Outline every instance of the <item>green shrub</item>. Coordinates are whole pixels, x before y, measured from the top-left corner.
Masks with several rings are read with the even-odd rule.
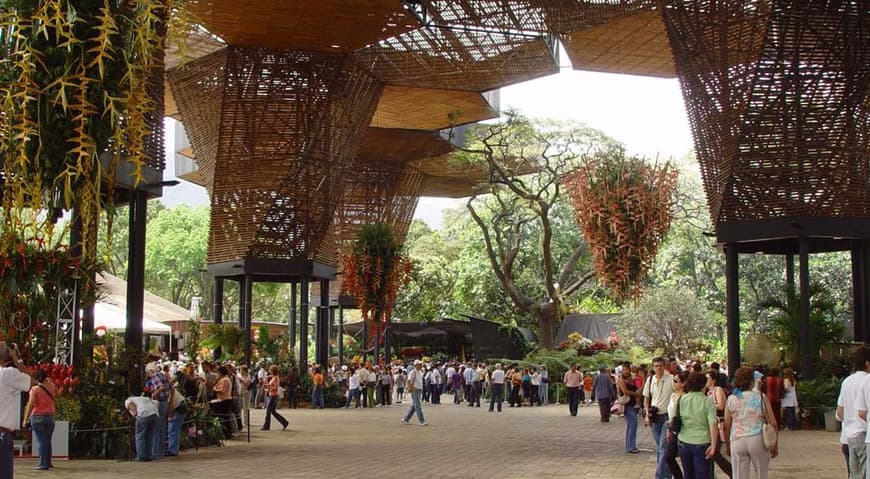
[[[811,424],[815,426],[820,426],[824,425],[824,413],[827,408],[835,408],[837,401],[841,381],[835,377],[828,379],[819,379],[808,381],[798,381],[797,386],[798,401],[803,417],[808,417]]]

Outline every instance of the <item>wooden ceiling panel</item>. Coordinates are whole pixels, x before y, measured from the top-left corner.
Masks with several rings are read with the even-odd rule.
[[[574,69],[672,78],[676,76],[673,57],[665,30],[660,11],[647,11],[611,21],[605,24],[562,35],[561,38]]]
[[[396,0],[245,0],[191,0],[187,5],[207,29],[228,43],[237,46],[258,46],[279,49],[288,49],[318,51],[351,51],[419,27],[418,21]]]
[[[498,112],[492,108],[482,94],[474,92],[407,87],[386,86],[383,92],[370,126],[382,128],[392,128],[426,130],[436,130],[491,119],[498,116]]]
[[[369,127],[357,156],[358,162],[404,162],[445,155],[453,151],[454,147],[450,142],[443,138],[436,132],[416,130],[375,128]]]

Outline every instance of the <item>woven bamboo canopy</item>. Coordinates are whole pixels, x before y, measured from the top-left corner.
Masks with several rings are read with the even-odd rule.
[[[481,92],[555,72],[554,41],[561,40],[575,68],[666,77],[679,73],[693,126],[708,198],[718,233],[733,231],[732,225],[782,218],[867,218],[868,98],[867,18],[857,14],[864,2],[789,2],[782,0],[750,0],[728,3],[705,1],[616,0],[599,2],[572,0],[459,0],[393,1],[209,0],[190,3],[210,35],[196,45],[202,57],[169,71],[169,85],[177,96],[167,95],[167,110],[184,120],[204,183],[215,195],[223,163],[244,157],[244,164],[256,164],[264,183],[253,177],[246,186],[259,192],[250,198],[259,204],[233,207],[260,212],[249,217],[300,221],[295,211],[272,216],[260,204],[320,204],[308,218],[320,233],[304,241],[307,258],[323,240],[339,241],[334,216],[364,217],[360,204],[368,204],[381,218],[393,192],[375,202],[372,192],[398,191],[399,178],[419,177],[407,191],[448,196],[464,196],[487,177],[436,153],[424,155],[402,143],[398,130],[435,130],[495,116]],[[299,58],[329,56],[331,91],[341,91],[345,76],[364,78],[369,98],[350,90],[364,105],[354,123],[359,130],[313,134],[324,111],[318,102],[282,92],[309,89],[319,74]],[[311,203],[302,191],[286,189],[297,176],[307,178],[328,164],[330,173],[324,179],[334,199]],[[308,165],[308,144],[329,153],[319,167]],[[259,69],[264,56],[289,59],[278,68]],[[374,183],[361,197],[354,181],[363,181],[367,173]],[[330,94],[323,101],[341,108],[357,109]],[[237,82],[250,75],[260,78],[255,85],[240,89]],[[389,179],[383,170],[391,163],[398,169]],[[231,57],[243,60],[230,75]],[[269,227],[284,234],[292,228],[286,225]],[[276,177],[288,184],[279,195]],[[281,168],[309,168],[290,173]]]
[[[382,128],[395,128],[421,130],[438,130],[494,118],[499,115],[481,94],[477,92],[409,87],[385,86],[370,126]]]
[[[795,248],[793,239],[802,235],[828,239],[870,237],[870,29],[867,2],[696,2],[694,6],[668,1],[663,12],[685,96],[712,217],[721,242],[736,241],[763,242],[751,248],[783,248],[777,238],[785,238]]]
[[[230,45],[324,52],[346,52],[359,49],[373,42],[384,39],[418,28],[419,24],[397,0],[358,0],[350,1],[328,0],[191,0],[186,6],[201,20],[204,27],[222,38]]]

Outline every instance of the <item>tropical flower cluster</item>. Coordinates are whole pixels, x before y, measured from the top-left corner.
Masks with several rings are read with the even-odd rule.
[[[61,364],[47,363],[43,363],[33,367],[31,372],[36,372],[36,370],[41,370],[46,372],[48,377],[56,387],[58,396],[72,396],[76,388],[80,381],[79,378],[74,375],[75,371],[73,366]]]
[[[559,344],[559,349],[564,350],[570,348],[576,349],[578,353],[587,354],[593,354],[600,351],[612,350],[614,346],[613,343],[605,342],[597,340],[593,340],[584,336],[578,332],[574,332],[569,335],[567,340]]]

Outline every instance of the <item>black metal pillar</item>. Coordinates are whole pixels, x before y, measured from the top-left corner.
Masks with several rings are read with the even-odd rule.
[[[294,361],[298,359],[295,353],[297,340],[297,285],[295,280],[291,283],[289,325],[289,352],[293,357]]]
[[[224,286],[224,277],[215,277],[214,292],[214,301],[213,310],[214,312],[213,323],[217,325],[222,324],[223,320],[223,308]],[[219,346],[214,349],[213,355],[214,359],[218,359],[222,353],[220,346]]]
[[[252,319],[252,295],[253,283],[251,275],[245,274],[240,281],[240,327],[242,327],[242,336],[244,357],[244,361],[250,368],[252,356],[252,343],[251,339]]]
[[[339,322],[337,339],[338,353],[338,358],[339,364],[344,364],[344,348],[343,344],[344,326],[344,310],[343,305],[339,304],[338,311],[338,320]]]
[[[856,342],[867,343],[870,339],[870,240],[854,240],[851,252],[853,305],[853,337]]]
[[[727,335],[728,369],[729,375],[732,377],[741,364],[740,357],[740,350],[739,335],[740,331],[739,322],[739,278],[738,280],[739,266],[738,262],[739,257],[736,243],[727,243],[726,248],[726,322]]]
[[[785,256],[786,264],[786,286],[789,291],[795,292],[795,273],[794,254],[788,254]]]
[[[143,386],[144,359],[143,352],[144,277],[147,201],[146,192],[134,189],[130,193],[127,286],[126,297],[127,301],[126,316],[125,344],[131,358],[135,358],[131,364],[128,379],[128,388],[134,392],[140,391]]]
[[[373,364],[379,364],[380,350],[380,329],[381,323],[376,321],[373,322],[374,327],[373,350]]]
[[[324,370],[328,365],[329,351],[329,310],[328,306],[329,300],[329,280],[325,279],[320,279],[320,295],[316,318],[317,323],[315,351],[316,361]]]
[[[302,275],[300,287],[300,301],[301,305],[300,316],[300,326],[299,330],[300,338],[299,371],[300,374],[306,374],[308,366],[308,358],[309,330],[308,326],[310,298],[309,297],[309,277]]]
[[[391,325],[388,323],[384,323],[384,357],[387,364],[389,364],[391,360],[392,337],[391,330]]]
[[[813,375],[813,346],[810,335],[810,308],[809,285],[809,246],[808,239],[803,236],[799,240],[799,287],[800,291],[799,302],[799,308],[800,312],[799,321],[800,342],[799,347],[800,366],[803,380],[812,379]]]
[[[72,352],[71,363],[77,368],[81,368],[85,365],[83,358],[92,358],[93,346],[93,324],[91,322],[90,333],[85,334],[83,320],[81,326],[79,315],[81,300],[81,289],[79,286],[80,281],[74,279],[73,284],[62,286],[66,287],[75,288],[75,292],[73,308],[72,339]],[[82,232],[82,221],[77,209],[73,210],[72,226],[70,232],[70,255],[81,260],[83,255]],[[87,354],[83,351],[86,345],[89,346],[90,354]]]
[[[363,364],[367,359],[368,355],[367,351],[368,351],[369,324],[368,321],[363,320],[363,347],[361,348],[362,352],[362,359]]]

